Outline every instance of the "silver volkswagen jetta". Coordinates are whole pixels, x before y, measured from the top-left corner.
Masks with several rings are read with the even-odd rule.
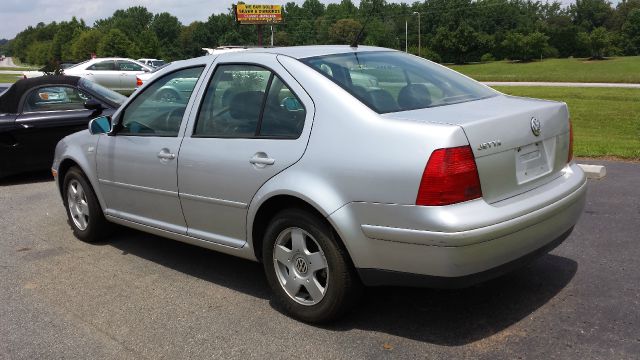
[[[66,137],[57,146],[53,169],[74,234],[81,240],[91,242],[107,236],[110,222],[263,263],[274,296],[289,314],[304,321],[319,322],[335,319],[355,303],[363,285],[462,286],[492,278],[551,250],[570,234],[585,204],[585,176],[572,160],[572,132],[565,103],[507,96],[444,67],[401,52],[375,47],[312,46],[250,50],[175,62],[139,90],[110,118],[95,118],[88,130]],[[190,86],[182,97],[169,100],[156,95],[168,84],[178,80]]]

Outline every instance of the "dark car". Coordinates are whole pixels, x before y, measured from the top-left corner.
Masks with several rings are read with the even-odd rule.
[[[20,80],[0,95],[0,178],[13,174],[50,168],[53,159],[55,146],[62,138],[72,133],[86,129],[89,121],[100,115],[111,115],[122,103],[126,97],[86,79],[73,76],[45,76]]]

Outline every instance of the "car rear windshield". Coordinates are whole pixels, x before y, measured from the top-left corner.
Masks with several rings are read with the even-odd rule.
[[[346,53],[305,58],[301,61],[326,76],[376,112],[385,113],[426,108],[477,100],[498,95],[493,90],[452,70],[418,57],[395,51],[375,51]]]

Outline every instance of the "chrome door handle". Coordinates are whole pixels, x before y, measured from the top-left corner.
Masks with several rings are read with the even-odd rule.
[[[21,126],[26,129],[32,128],[33,126],[28,124],[22,123]]]
[[[263,153],[261,153],[254,155],[249,161],[250,163],[258,165],[272,165],[275,163],[275,159],[274,159],[267,157],[267,155]]]
[[[159,158],[165,160],[171,160],[175,159],[176,155],[174,153],[170,153],[163,151],[162,151],[157,154],[158,159]]]

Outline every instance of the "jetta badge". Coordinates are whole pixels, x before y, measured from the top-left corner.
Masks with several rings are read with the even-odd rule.
[[[533,133],[535,136],[539,136],[541,133],[541,126],[540,122],[537,118],[533,117],[531,119],[531,129]]]

